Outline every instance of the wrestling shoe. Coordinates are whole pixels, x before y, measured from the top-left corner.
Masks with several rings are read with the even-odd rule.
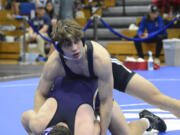
[[[167,128],[166,124],[163,119],[162,119],[151,112],[147,110],[141,110],[143,111],[139,112],[139,118],[147,118],[149,120],[150,124],[150,126],[147,130],[147,131],[151,131],[153,129],[158,130],[160,132],[165,132]]]

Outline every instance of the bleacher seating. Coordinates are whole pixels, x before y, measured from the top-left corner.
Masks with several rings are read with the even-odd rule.
[[[132,56],[136,58],[138,58],[136,48],[135,50],[134,42],[132,41],[124,41],[120,42],[108,42],[106,46],[106,47],[110,54],[112,54],[116,56],[119,60],[123,61],[125,60],[127,56]],[[145,59],[147,59],[147,51],[151,50],[153,52],[153,56],[155,52],[155,44],[148,44],[148,45],[144,43],[142,45],[143,48],[143,52],[145,56]],[[161,55],[160,57],[161,61],[164,61],[164,50],[161,51]]]
[[[5,7],[7,0],[1,0],[1,4],[2,8],[6,8]]]
[[[10,59],[13,60],[17,60],[20,54],[20,49],[19,42],[0,42],[0,59],[5,59],[6,60]]]
[[[115,6],[115,0],[100,0],[100,4],[104,7],[103,8],[111,7]],[[89,4],[89,3],[93,6],[99,5],[97,4],[99,3],[95,0],[92,2],[91,3],[88,1],[90,0],[84,0],[84,4],[87,4],[85,5]]]
[[[87,23],[87,19],[85,18],[75,18],[75,21],[83,27],[85,27],[85,26]]]
[[[179,38],[180,36],[180,29],[174,28],[169,28],[167,29],[168,35],[168,39],[175,38]],[[137,30],[131,30],[125,29],[122,31],[122,35],[133,38],[137,33]],[[125,40],[124,38],[123,40]]]
[[[119,59],[123,61],[124,59],[125,61],[126,56],[135,56],[137,59],[137,53],[135,48],[134,43],[133,41],[126,41],[124,38],[123,40],[125,41],[113,42],[108,42],[106,46],[106,47],[110,53],[116,55]],[[143,43],[142,45],[143,49],[143,53],[146,54],[147,51],[150,50],[154,53],[153,54],[155,53],[155,43]],[[168,37],[169,39],[174,38],[178,38],[180,35],[180,29],[167,29],[168,35]],[[133,38],[136,35],[137,31],[138,30],[131,30],[125,29],[122,31],[122,35]],[[164,61],[164,50],[162,50],[160,59],[162,60],[160,61]],[[146,56],[145,58],[147,58]]]
[[[135,56],[137,59],[137,53],[133,42],[131,41],[127,41],[123,39],[123,40],[115,42],[116,41],[107,41],[106,43],[107,50],[112,54],[116,55],[120,60],[124,60],[126,57],[127,56]],[[19,56],[19,43],[15,42],[0,42],[0,59],[17,59]],[[22,20],[11,20],[7,18],[7,14],[11,14],[11,11],[9,11],[3,10],[5,11],[0,11],[0,25],[1,25],[6,23],[15,25],[17,28],[22,22]],[[82,10],[85,12],[86,16],[86,18],[84,19],[74,19],[83,27],[85,26],[88,20],[91,15],[89,10]],[[180,36],[180,29],[168,29],[168,38],[176,38]],[[137,31],[136,30],[132,30],[124,29],[121,34],[128,37],[133,37],[135,36]],[[3,31],[4,35],[15,36],[20,37],[18,36],[22,35],[22,31]],[[147,46],[144,42],[143,45],[143,50],[145,54],[147,50],[152,50],[154,54],[155,50],[155,45],[153,44]],[[115,3],[114,0],[104,0],[107,6],[114,6]],[[97,10],[97,14],[101,16],[104,7],[103,7],[99,9],[101,10]],[[163,62],[164,58],[164,51],[161,52],[161,57],[160,57]],[[139,17],[137,17],[136,23],[138,23],[139,22],[141,18]],[[9,48],[9,51],[5,51],[6,49],[8,50]]]
[[[21,21],[23,20],[17,20],[12,18],[12,19],[8,17],[8,13],[11,16],[12,15],[11,10],[3,10],[1,11],[0,12],[0,26],[6,25],[9,26],[7,25],[14,26],[15,28],[15,30],[4,30],[0,31],[2,32],[4,36],[13,36],[14,38],[18,38],[23,34],[22,30],[19,29],[19,28],[23,22]],[[19,42],[13,41],[15,42],[0,42],[0,61],[14,60],[15,61],[17,60],[20,54],[20,47]],[[28,24],[25,25],[28,26]]]

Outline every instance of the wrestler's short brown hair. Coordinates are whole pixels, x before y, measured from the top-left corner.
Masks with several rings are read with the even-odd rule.
[[[48,134],[49,135],[73,135],[70,129],[66,127],[57,125],[55,126],[53,126],[52,129]],[[44,135],[44,132],[42,132],[41,135]]]
[[[58,21],[56,25],[53,29],[52,34],[52,38],[53,40],[58,42],[59,47],[61,47],[65,45],[67,44],[65,43],[71,43],[75,40],[81,40],[84,36],[84,32],[83,34],[82,28],[78,23],[73,20],[69,19],[64,19],[66,20]]]

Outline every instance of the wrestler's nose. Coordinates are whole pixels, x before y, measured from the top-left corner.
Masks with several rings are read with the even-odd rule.
[[[73,48],[71,48],[73,52],[76,52],[78,48],[77,44],[74,44],[73,42],[72,47]]]

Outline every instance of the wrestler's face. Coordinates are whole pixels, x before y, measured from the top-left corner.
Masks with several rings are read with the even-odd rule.
[[[77,60],[81,58],[83,56],[84,50],[83,44],[82,40],[78,39],[76,40],[74,40],[70,42],[64,43],[66,44],[62,46],[62,50],[65,56],[72,58],[73,60]]]

